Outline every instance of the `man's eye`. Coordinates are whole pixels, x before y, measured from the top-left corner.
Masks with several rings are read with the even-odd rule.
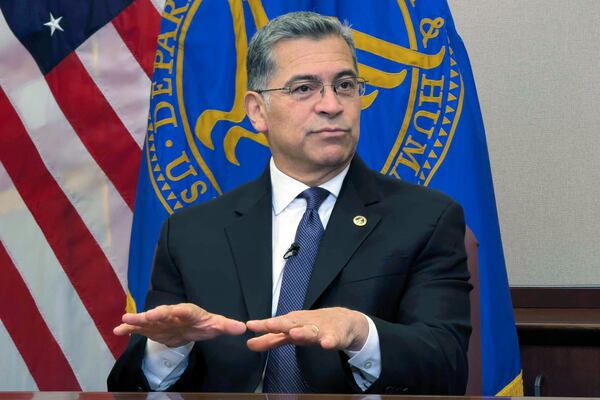
[[[337,87],[343,90],[349,90],[354,88],[355,87],[355,83],[351,80],[345,80],[347,81],[342,81],[338,83]]]
[[[292,92],[294,93],[301,94],[305,94],[310,93],[314,91],[316,87],[314,84],[306,83],[301,83],[303,84],[299,84],[292,87]]]

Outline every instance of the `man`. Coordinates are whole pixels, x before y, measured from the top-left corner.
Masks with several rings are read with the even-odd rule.
[[[301,12],[275,18],[254,36],[248,48],[248,91],[245,98],[246,112],[255,129],[266,134],[273,157],[262,177],[212,201],[183,210],[169,218],[161,231],[145,313],[123,315],[123,324],[115,328],[115,335],[132,335],[127,349],[117,362],[108,380],[109,390],[144,390],[265,392],[342,392],[464,394],[467,378],[467,345],[470,332],[468,276],[464,246],[464,223],[461,207],[442,194],[385,177],[366,168],[355,152],[359,134],[360,112],[364,82],[359,78],[351,31],[334,18]]]

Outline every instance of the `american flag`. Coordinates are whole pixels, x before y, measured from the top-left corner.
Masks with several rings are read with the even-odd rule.
[[[138,171],[147,123],[149,95],[156,42],[164,0],[0,0],[0,362],[0,390],[106,390],[106,375],[127,341],[111,334],[127,305],[127,261]]]

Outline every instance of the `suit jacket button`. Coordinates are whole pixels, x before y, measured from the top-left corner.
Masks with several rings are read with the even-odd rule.
[[[139,392],[142,392],[143,390],[144,389],[140,386],[138,386],[136,390]]]

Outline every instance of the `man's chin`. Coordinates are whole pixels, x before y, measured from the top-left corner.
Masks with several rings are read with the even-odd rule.
[[[316,163],[317,164],[324,168],[332,169],[335,168],[342,168],[346,166],[350,162],[354,155],[354,150],[353,152],[335,153],[327,154],[323,154]]]

